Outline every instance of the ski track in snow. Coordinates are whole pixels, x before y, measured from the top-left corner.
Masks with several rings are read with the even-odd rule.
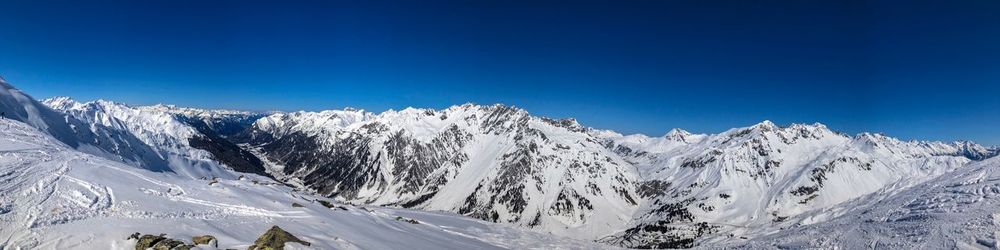
[[[293,217],[304,218],[299,211],[274,211],[252,207],[250,206],[213,202],[201,199],[192,198],[187,196],[187,192],[179,186],[150,178],[132,171],[117,167],[107,166],[107,168],[131,175],[158,186],[165,188],[165,191],[158,191],[154,189],[144,188],[139,188],[145,193],[152,195],[164,197],[170,200],[183,202],[200,205],[212,208],[216,211],[202,216],[204,217],[223,217],[231,215],[245,216],[282,217]]]
[[[0,219],[5,225],[9,223],[26,226],[26,228],[33,229],[38,226],[39,220],[43,215],[42,204],[51,199],[58,189],[58,182],[69,169],[68,159],[60,161],[50,153],[50,150],[34,143],[14,138],[7,138],[6,146],[9,150],[2,151],[3,158],[0,170],[3,174],[0,180],[0,204],[3,204],[3,212]],[[8,231],[0,232],[0,237],[8,242],[20,240],[36,235],[31,229],[21,231]],[[7,126],[9,133],[26,133],[28,128]],[[20,245],[32,246],[38,242],[27,241]]]

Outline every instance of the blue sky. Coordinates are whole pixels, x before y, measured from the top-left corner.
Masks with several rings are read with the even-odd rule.
[[[540,116],[577,118],[587,126],[660,136],[674,126],[708,134],[769,119],[779,124],[821,122],[836,130],[847,132],[874,131],[906,139],[969,140],[1000,145],[1000,7],[1000,2],[981,0],[937,2],[907,1],[654,1],[567,2],[563,1],[298,1],[279,5],[252,1],[3,1],[4,14],[0,16],[0,75],[39,99],[63,94],[82,100],[101,98],[136,104],[170,103],[184,106],[257,110],[315,110],[354,107],[375,111],[413,107],[441,108],[466,102],[514,104]]]

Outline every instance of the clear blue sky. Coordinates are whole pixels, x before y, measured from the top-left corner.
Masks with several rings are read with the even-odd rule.
[[[315,110],[355,107],[378,112],[410,106],[440,108],[467,102],[511,104],[541,116],[578,118],[585,125],[631,133],[660,135],[677,126],[695,132],[712,133],[769,119],[781,124],[821,122],[843,132],[875,131],[907,139],[968,139],[1000,145],[1000,1],[609,1],[605,2],[533,1],[347,1],[296,1],[286,4],[267,4],[254,1],[3,1],[0,5],[0,73],[15,85],[40,98],[64,94],[83,100],[102,98],[134,104],[172,103],[184,106],[260,110]]]

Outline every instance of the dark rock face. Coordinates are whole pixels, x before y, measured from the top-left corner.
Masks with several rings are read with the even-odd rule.
[[[689,209],[692,204],[698,201],[694,198],[690,198],[674,203],[664,203],[659,198],[653,202],[655,208],[645,217],[656,218],[655,221],[641,223],[613,236],[600,241],[629,248],[652,249],[690,248],[695,246],[695,240],[705,235],[717,231],[718,227],[705,222],[696,222],[696,218]],[[709,212],[713,208],[702,203],[698,207]]]
[[[357,198],[357,192],[365,187],[383,188],[392,185],[400,184],[400,193],[407,194],[433,193],[438,185],[443,185],[443,173],[433,173],[443,166],[457,166],[468,160],[468,156],[461,150],[472,135],[453,126],[426,143],[407,136],[403,131],[388,134],[383,138],[378,137],[387,133],[387,126],[377,123],[367,125],[358,132],[346,133],[344,137],[332,142],[297,132],[278,137],[259,131],[252,131],[242,138],[252,145],[258,146],[269,158],[285,165],[284,173],[298,177],[308,186],[330,196],[339,196],[351,199]],[[377,173],[384,169],[391,172],[396,178],[388,181]],[[418,205],[421,197],[407,203],[410,207]]]
[[[403,184],[402,192],[412,194],[416,193],[423,187],[434,181],[430,176],[438,167],[446,165],[457,166],[468,160],[468,156],[461,151],[467,141],[473,136],[462,131],[458,127],[453,125],[436,137],[429,143],[424,143],[405,136],[402,130],[390,136],[385,148],[388,157],[392,157],[393,164],[392,169],[393,175],[398,176]]]
[[[672,185],[668,182],[657,180],[650,180],[644,182],[640,184],[640,186],[637,190],[639,195],[645,198],[651,198],[663,195]]]
[[[695,240],[703,236],[717,231],[718,226],[713,226],[703,222],[691,224],[678,224],[667,221],[658,221],[654,223],[644,224],[627,230],[619,237],[603,239],[603,242],[625,247],[639,249],[667,249],[690,248],[695,247]]]
[[[256,135],[253,142],[261,143],[260,148],[267,153],[268,157],[285,165],[284,173],[298,176],[308,186],[328,196],[334,196],[338,195],[350,198],[355,198],[358,191],[366,185],[386,186],[388,182],[376,174],[382,167],[375,162],[377,155],[373,155],[369,149],[371,138],[355,135],[337,141],[332,145],[324,145],[315,138],[300,132],[296,132],[273,140],[262,139],[260,135]],[[273,138],[268,135],[262,138]],[[296,173],[307,173],[300,176]]]

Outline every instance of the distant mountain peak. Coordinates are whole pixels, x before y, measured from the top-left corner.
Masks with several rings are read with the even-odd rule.
[[[691,133],[685,130],[678,128],[673,128],[665,134],[665,137],[688,136],[689,135],[691,135]]]
[[[765,120],[751,127],[756,128],[773,129],[777,127],[776,124],[769,120]]]
[[[79,102],[70,97],[66,96],[58,96],[50,98],[41,101],[44,105],[58,109],[67,109],[79,104]]]
[[[685,142],[687,142],[689,137],[693,135],[689,132],[685,130],[678,128],[674,128],[664,135],[663,138],[674,141]]]
[[[577,132],[586,130],[575,118],[554,119],[542,117],[541,119],[546,122],[555,126],[565,128],[571,131],[575,131]]]

